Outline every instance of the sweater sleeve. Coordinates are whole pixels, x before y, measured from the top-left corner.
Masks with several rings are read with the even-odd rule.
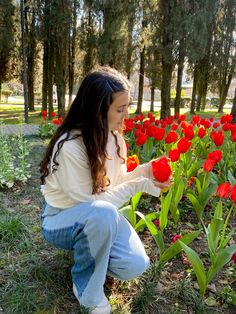
[[[160,189],[154,185],[153,181],[140,175],[135,178],[122,183],[118,184],[113,187],[108,187],[106,191],[92,195],[92,180],[86,152],[82,149],[81,145],[74,146],[72,141],[67,141],[63,146],[58,157],[59,166],[57,171],[53,174],[57,176],[57,181],[60,182],[61,190],[71,199],[76,203],[83,202],[87,202],[95,200],[102,200],[110,202],[119,208],[135,194],[138,192],[145,192],[158,197],[160,193]]]

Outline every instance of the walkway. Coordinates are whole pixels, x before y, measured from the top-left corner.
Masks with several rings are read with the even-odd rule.
[[[20,125],[14,124],[10,124],[8,125],[0,125],[0,134],[5,134],[10,135],[19,133],[23,133],[25,135],[37,135],[38,133],[38,125],[32,124],[24,124]]]

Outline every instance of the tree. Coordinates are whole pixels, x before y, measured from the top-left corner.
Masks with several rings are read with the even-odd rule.
[[[21,27],[22,45],[22,58],[23,68],[22,72],[24,89],[24,111],[25,123],[28,123],[28,90],[27,77],[26,52],[26,48],[25,29],[25,17],[24,0],[21,0],[20,3],[20,7],[21,23]]]
[[[231,114],[233,117],[232,123],[236,123],[236,87],[235,89],[234,96],[232,109],[231,110]]]
[[[224,1],[219,1],[219,5],[217,13],[216,20],[217,26],[214,33],[214,38],[212,58],[212,86],[213,89],[218,89],[220,101],[218,111],[223,113],[223,109],[226,99],[227,95],[232,79],[235,75],[236,61],[236,51],[235,47],[236,43],[235,37],[236,15],[236,4],[234,0],[228,0]]]
[[[50,0],[42,0],[41,6],[42,8],[41,21],[43,49],[43,72],[42,95],[42,109],[48,111],[48,115],[50,119],[53,109],[53,94],[54,72],[55,55],[54,34],[54,28],[55,20],[54,16],[55,12],[53,6],[53,2]]]
[[[98,48],[99,28],[99,23],[97,15],[98,9],[95,2],[90,0],[85,0],[83,3],[81,23],[79,30],[79,46],[83,53],[83,57],[82,68],[83,66],[82,76],[86,75],[98,62],[98,52],[99,46]]]
[[[164,118],[170,115],[170,102],[171,80],[172,72],[174,64],[173,53],[174,44],[173,35],[173,25],[172,21],[176,5],[176,1],[170,0],[160,0],[160,15],[162,20],[161,27],[161,50],[162,52],[161,57],[162,71],[161,94],[161,113],[160,118]]]
[[[37,5],[36,0],[29,0],[25,1],[25,22],[26,44],[27,66],[27,73],[28,93],[29,109],[30,111],[34,111],[34,91],[35,71],[35,67],[37,55],[36,47],[37,43],[36,32],[36,21]]]
[[[69,38],[69,59],[68,64],[69,62],[68,76],[69,96],[69,105],[71,105],[74,82],[75,64],[75,56],[76,42],[77,22],[78,9],[79,5],[77,0],[73,0],[71,4],[72,17],[71,22],[71,30]]]
[[[193,12],[192,21],[190,29],[190,35],[187,41],[187,56],[191,70],[192,68],[193,76],[193,83],[192,96],[190,108],[190,112],[193,114],[195,113],[196,105],[196,99],[198,99],[198,104],[197,109],[200,110],[200,106],[203,101],[203,107],[205,106],[206,94],[209,81],[209,71],[210,65],[209,58],[211,51],[212,33],[215,25],[214,20],[216,12],[217,5],[217,1],[207,0],[197,0],[190,2],[191,8],[191,12]]]
[[[69,42],[70,24],[71,20],[70,1],[68,0],[54,0],[53,5],[53,9],[55,14],[54,27],[54,37],[53,41],[55,48],[55,81],[57,89],[58,111],[58,115],[63,118],[65,114],[65,103],[66,85],[68,74],[68,58]]]
[[[13,1],[9,0],[2,0],[0,4],[0,102],[1,100],[1,89],[2,83],[8,79],[10,73],[9,72],[11,54],[13,50],[14,44],[14,28],[13,23],[14,25],[13,18],[14,10]]]

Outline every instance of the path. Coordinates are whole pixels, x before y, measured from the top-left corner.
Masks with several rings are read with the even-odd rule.
[[[0,125],[0,134],[5,134],[9,135],[16,134],[21,132],[25,135],[37,135],[38,133],[38,125],[32,124],[24,124],[20,125],[14,124],[10,124],[8,125]]]

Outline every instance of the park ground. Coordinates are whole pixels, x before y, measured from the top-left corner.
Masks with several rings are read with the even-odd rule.
[[[40,231],[40,216],[43,200],[39,188],[39,163],[45,150],[47,142],[36,136],[27,136],[30,158],[32,176],[26,184],[16,183],[13,188],[0,190],[0,279],[0,314],[79,314],[86,313],[85,309],[80,308],[72,292],[72,287],[70,271],[73,262],[72,253],[51,247],[43,238]],[[105,292],[112,306],[114,314],[176,314],[185,313],[192,314],[196,313],[203,314],[220,313],[231,314],[236,313],[236,307],[229,303],[230,291],[226,286],[236,291],[236,276],[234,264],[229,263],[209,287],[204,298],[200,296],[193,273],[185,255],[181,253],[169,262],[161,269],[158,265],[158,251],[154,241],[147,230],[143,230],[140,235],[152,263],[151,269],[142,276],[132,281],[106,280]],[[139,210],[145,213],[155,209],[157,205],[157,200],[145,194],[139,205]],[[187,209],[183,209],[180,230],[186,231],[197,222],[196,217],[190,216]],[[204,255],[206,251],[206,246],[201,237],[196,241],[194,249]],[[232,222],[230,228],[235,227],[235,222]],[[16,120],[9,113],[9,119]],[[40,107],[36,114],[39,115]],[[171,226],[168,230],[171,234]]]

